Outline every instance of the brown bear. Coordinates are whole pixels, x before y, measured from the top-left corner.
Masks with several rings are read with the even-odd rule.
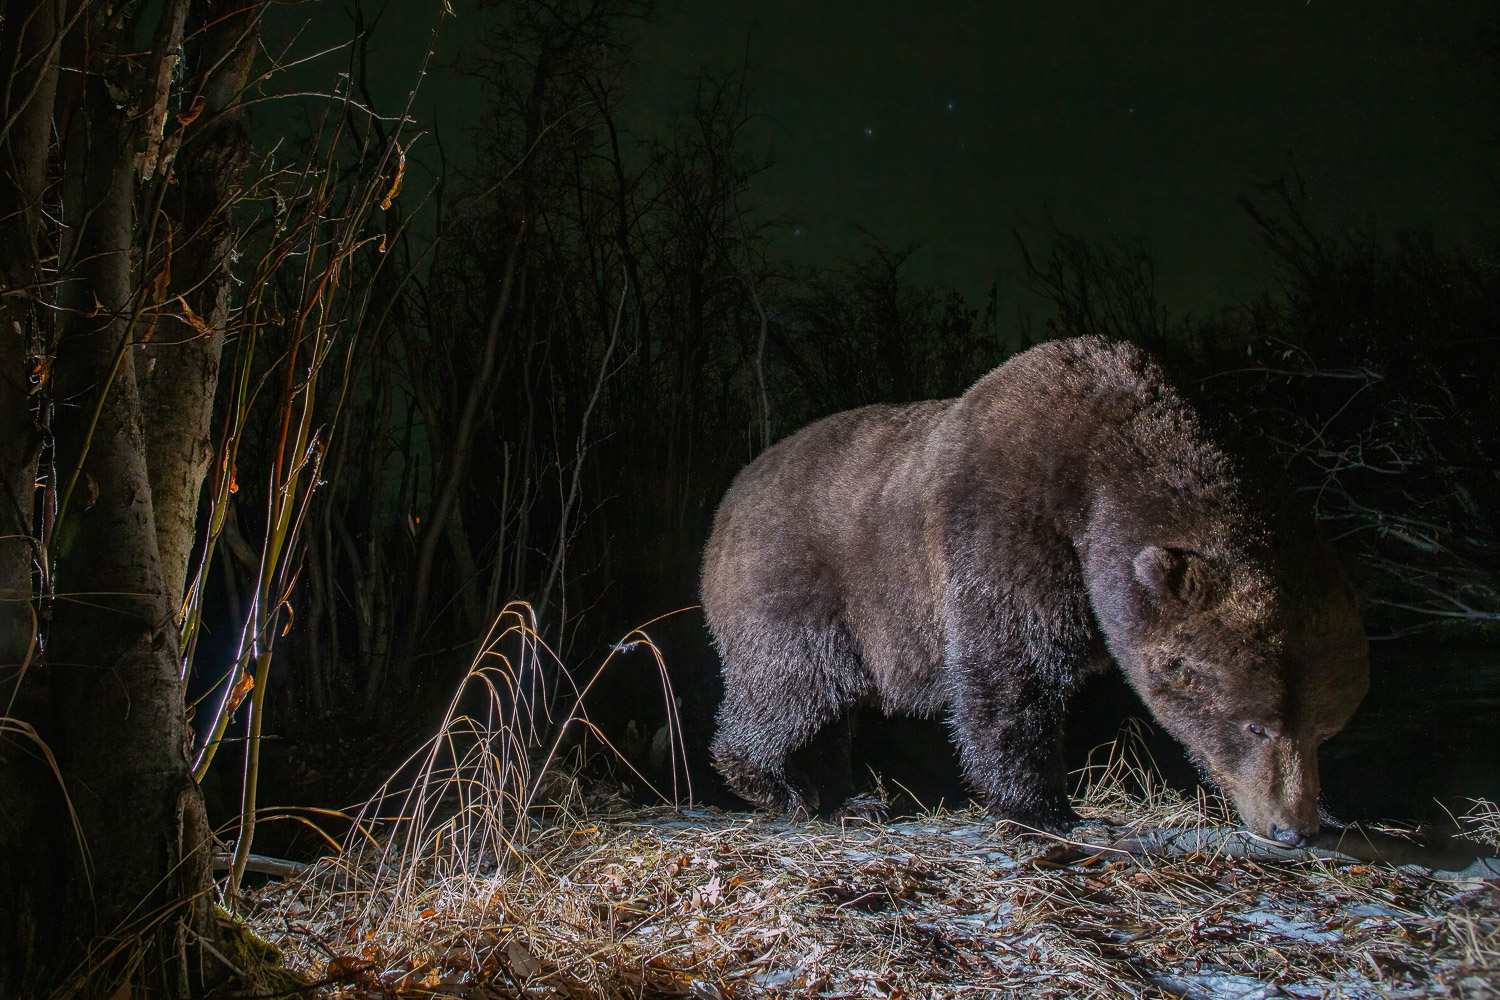
[[[1345,726],[1368,688],[1367,651],[1355,591],[1306,516],[1280,516],[1255,483],[1238,475],[1159,367],[1133,345],[1083,338],[1044,343],[1012,358],[955,400],[863,407],[824,418],[770,448],[740,473],[718,509],[702,570],[702,602],[722,663],[725,695],[712,748],[714,765],[740,797],[781,814],[818,809],[817,789],[788,758],[861,705],[948,720],[968,779],[993,814],[1046,830],[1065,829],[1078,819],[1067,800],[1061,736],[1068,702],[1088,676],[1115,661],[1158,720],[1232,799],[1251,832],[1296,847],[1319,829],[1318,745]]]

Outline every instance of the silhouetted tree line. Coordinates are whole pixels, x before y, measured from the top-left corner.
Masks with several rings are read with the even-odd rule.
[[[564,658],[584,657],[637,622],[696,602],[697,558],[718,498],[740,466],[782,435],[827,412],[871,402],[954,394],[1005,355],[991,306],[981,316],[955,292],[913,284],[903,273],[909,254],[867,237],[864,256],[823,272],[789,273],[769,259],[766,224],[752,211],[751,181],[765,166],[746,137],[753,124],[744,71],[701,75],[665,134],[635,134],[621,118],[619,95],[629,79],[629,41],[649,12],[640,4],[496,5],[496,26],[479,64],[492,103],[477,137],[480,171],[439,191],[437,240],[391,239],[401,267],[382,262],[371,283],[378,304],[355,349],[330,360],[347,384],[346,415],[325,443],[324,490],[308,514],[294,626],[280,653],[288,665],[287,700],[318,713],[357,704],[378,715],[410,706],[405,696],[420,686],[442,696],[502,606],[519,597],[532,603],[544,636]],[[249,546],[224,551],[226,593],[240,592],[255,560]],[[235,530],[254,537],[264,499],[242,483]]]
[[[701,75],[664,134],[634,132],[621,107],[631,74],[631,44],[652,14],[646,3],[495,4],[495,26],[478,64],[491,103],[476,139],[483,168],[438,190],[439,238],[392,241],[404,264],[374,283],[380,320],[344,358],[349,414],[326,443],[325,490],[309,513],[294,627],[283,651],[288,709],[377,715],[409,711],[414,690],[443,697],[502,606],[519,597],[533,604],[543,635],[567,662],[588,662],[630,626],[696,602],[697,560],[718,499],[739,468],[766,446],[818,416],[857,405],[955,395],[1017,348],[1044,337],[1093,333],[1139,341],[1165,359],[1243,451],[1283,466],[1339,546],[1366,567],[1374,632],[1395,632],[1442,621],[1488,622],[1500,609],[1495,583],[1496,265],[1416,236],[1324,235],[1307,218],[1293,182],[1249,196],[1244,207],[1277,264],[1280,286],[1212,316],[1173,317],[1159,299],[1150,253],[1132,242],[1092,243],[1056,231],[1023,250],[1023,285],[1036,295],[1033,322],[1001,323],[995,293],[977,310],[955,291],[910,281],[904,269],[911,254],[866,235],[859,256],[823,269],[792,270],[774,261],[751,195],[759,171],[745,70]],[[671,665],[684,676],[709,672],[695,618],[683,616],[687,655]]]
[[[1196,395],[1250,469],[1268,468],[1268,480],[1287,479],[1351,563],[1369,595],[1366,618],[1372,634],[1401,634],[1426,627],[1486,635],[1500,616],[1500,266],[1491,252],[1440,248],[1426,235],[1404,231],[1387,238],[1356,230],[1329,232],[1311,220],[1301,180],[1294,174],[1240,199],[1273,264],[1277,286],[1213,315],[1172,318],[1157,296],[1153,263],[1144,248],[1124,241],[1097,246],[1059,233],[1040,254],[1024,253],[1026,284],[1051,305],[1047,336],[1089,332],[1137,340],[1162,356]]]

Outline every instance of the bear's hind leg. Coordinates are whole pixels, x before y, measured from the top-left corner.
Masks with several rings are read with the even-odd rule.
[[[817,811],[820,804],[816,789],[803,772],[790,761],[791,754],[800,744],[796,729],[751,724],[743,719],[749,712],[729,698],[720,711],[718,728],[711,745],[712,762],[732,791],[748,802],[778,815],[808,816]]]
[[[749,656],[732,649],[724,651],[726,694],[711,747],[713,764],[735,793],[753,804],[782,815],[813,815],[823,803],[815,782],[791,757],[827,727],[848,714],[870,684],[847,633],[836,623],[830,628],[810,629],[770,650],[764,645]],[[820,772],[839,761],[816,761],[812,770]],[[836,745],[848,737],[843,729],[832,734]],[[840,798],[847,794],[848,778],[836,792]],[[841,769],[849,771],[846,750]]]

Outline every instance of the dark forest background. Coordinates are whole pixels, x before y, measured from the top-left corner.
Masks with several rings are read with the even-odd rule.
[[[258,100],[280,86],[275,47],[260,47],[255,17],[225,42],[213,33],[245,11],[176,24],[186,71],[116,61],[98,72],[124,98],[158,79],[164,149],[180,143],[179,182],[147,138],[125,188],[95,188],[69,129],[110,102],[33,135],[39,173],[11,176],[30,250],[6,262],[10,451],[9,537],[31,583],[7,623],[6,734],[55,745],[69,780],[105,764],[71,746],[61,718],[77,693],[50,680],[71,640],[82,663],[110,626],[68,619],[92,557],[68,556],[66,530],[112,481],[90,464],[88,416],[127,376],[148,438],[185,399],[198,399],[204,423],[177,574],[167,571],[155,612],[167,694],[191,706],[191,764],[217,824],[240,811],[246,746],[264,745],[260,800],[335,805],[364,794],[432,730],[502,609],[526,601],[541,639],[577,674],[615,655],[586,706],[601,732],[650,778],[669,767],[657,735],[669,717],[655,659],[614,645],[642,623],[665,661],[699,797],[728,803],[705,765],[718,677],[696,602],[698,561],[718,500],[738,470],[770,444],[815,418],[853,406],[953,396],[1012,353],[1049,338],[1093,333],[1140,342],[1163,360],[1258,483],[1292,485],[1359,576],[1373,638],[1489,642],[1500,614],[1500,263],[1495,246],[1442,247],[1420,232],[1359,232],[1319,219],[1296,173],[1245,190],[1243,220],[1260,235],[1275,283],[1212,314],[1176,315],[1159,297],[1150,249],[1127,240],[1093,243],[1044,226],[1017,236],[1023,271],[981,301],[909,277],[913,248],[866,233],[860,255],[813,269],[788,267],[770,249],[777,221],[756,210],[756,177],[776,167],[761,154],[753,74],[743,66],[710,68],[685,85],[679,112],[648,129],[620,111],[649,4],[603,0],[579,3],[495,2],[488,36],[465,65],[483,81],[487,109],[474,135],[437,136],[373,101],[361,33],[330,97],[293,113]],[[89,285],[90,257],[47,223],[91,197],[99,204],[128,192],[116,299]],[[152,383],[178,351],[206,352],[214,373],[190,392]],[[91,38],[151,52],[162,28],[143,14],[139,26],[100,21]],[[81,367],[69,351],[86,319],[118,333],[120,347]],[[446,169],[448,142],[472,143],[478,168]],[[584,766],[625,774],[592,738],[581,747]],[[218,96],[207,82],[233,62],[241,82]],[[1101,695],[1100,719],[1130,708],[1126,692]],[[21,838],[43,813],[28,806],[6,836]]]
[[[955,395],[1010,354],[1044,338],[1094,333],[1141,342],[1166,362],[1257,479],[1292,482],[1366,584],[1371,635],[1485,635],[1500,609],[1495,583],[1500,275],[1492,249],[1439,248],[1425,235],[1333,229],[1310,213],[1311,198],[1295,174],[1245,192],[1244,224],[1260,233],[1276,285],[1210,315],[1174,316],[1158,297],[1150,249],[1124,240],[1098,245],[1046,228],[1025,236],[1018,289],[996,287],[982,303],[906,276],[913,249],[866,235],[862,255],[817,269],[792,269],[775,260],[753,198],[757,174],[776,168],[758,154],[753,82],[743,67],[703,71],[665,131],[637,132],[617,109],[631,81],[631,42],[645,29],[646,8],[622,4],[547,8],[503,5],[477,63],[490,105],[474,142],[483,168],[413,192],[369,222],[388,250],[355,259],[372,301],[355,345],[325,363],[348,392],[327,404],[323,486],[307,510],[291,631],[278,644],[270,728],[293,745],[299,732],[370,734],[372,723],[420,722],[445,702],[499,611],[514,598],[529,602],[545,640],[575,670],[597,663],[634,626],[696,603],[698,559],[718,500],[736,472],[766,446],[811,420],[848,407]],[[715,667],[696,611],[686,610],[648,628],[663,650],[694,746],[702,747],[715,701]],[[600,683],[593,716],[628,751],[642,751],[666,718],[654,662],[624,657]],[[219,613],[236,623],[259,558],[251,545],[220,547]],[[256,482],[242,483],[229,520],[229,539],[261,537],[265,502]],[[407,213],[425,196],[435,223],[406,227]],[[253,465],[262,436],[247,435],[241,462]]]

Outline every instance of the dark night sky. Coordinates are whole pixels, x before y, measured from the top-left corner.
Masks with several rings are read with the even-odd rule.
[[[1499,25],[1492,0],[1429,2],[1102,3],[1073,0],[1026,5],[976,1],[926,5],[838,0],[686,0],[668,6],[643,39],[641,80],[633,92],[647,121],[688,100],[697,66],[729,67],[749,49],[753,106],[768,117],[755,134],[775,161],[754,190],[761,211],[790,221],[779,249],[800,262],[826,262],[857,247],[857,223],[893,245],[920,244],[912,275],[977,294],[993,279],[1015,274],[1012,231],[1055,219],[1062,228],[1089,237],[1143,237],[1157,259],[1164,295],[1175,312],[1212,307],[1261,281],[1254,237],[1234,198],[1295,162],[1325,220],[1374,228],[1425,227],[1444,241],[1493,241],[1500,210],[1500,56],[1482,29]],[[435,8],[430,0],[392,0],[385,37],[375,36],[382,78],[392,88],[410,79]],[[450,154],[459,150],[478,90],[439,68],[428,79],[423,107],[436,107]],[[443,59],[476,35],[479,15],[456,0],[459,17],[444,26]]]

